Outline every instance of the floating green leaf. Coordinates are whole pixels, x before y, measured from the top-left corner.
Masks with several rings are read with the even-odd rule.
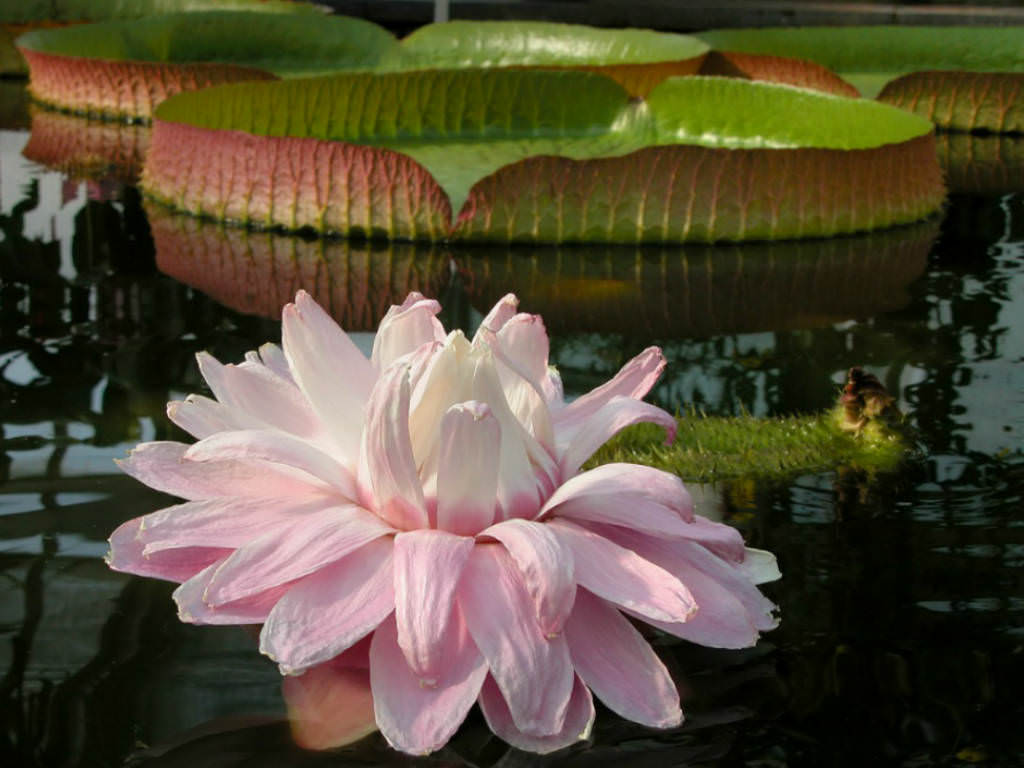
[[[1020,27],[932,27],[874,26],[870,27],[821,27],[711,30],[698,35],[715,49],[803,58],[822,64],[857,86],[864,93],[915,112],[950,130],[1024,131],[1024,36]]]
[[[22,74],[27,72],[26,64],[15,48],[14,41],[23,33],[37,27],[49,27],[71,23],[96,22],[118,19],[135,19],[150,15],[179,12],[247,10],[269,13],[307,13],[322,14],[327,10],[314,4],[289,0],[20,0],[0,10],[0,74]]]
[[[526,21],[506,22],[455,21],[424,26],[401,41],[401,54],[395,69],[457,69],[487,67],[571,68],[600,73],[619,82],[634,96],[643,96],[668,76],[697,73],[709,46],[693,37],[641,29],[603,29],[578,25]]]
[[[643,242],[766,239],[838,234],[916,220],[935,210],[944,196],[929,122],[881,104],[782,86],[722,78],[674,77],[656,87],[645,101],[634,101],[620,85],[594,73],[502,69],[347,75],[272,83],[246,83],[180,94],[159,107],[143,183],[150,194],[185,211],[258,225],[393,238],[552,242]]]
[[[141,19],[33,31],[20,37],[17,44],[31,66],[31,92],[37,100],[62,108],[125,117],[149,117],[155,105],[173,93],[222,82],[290,77],[342,70],[367,69],[377,66],[399,44],[388,32],[370,22],[339,16],[214,11],[153,16]]]

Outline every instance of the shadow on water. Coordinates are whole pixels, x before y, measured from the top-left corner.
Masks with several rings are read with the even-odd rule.
[[[540,760],[506,749],[474,712],[447,749],[423,765],[711,766],[1010,765],[1022,762],[1024,710],[1016,682],[1024,678],[1024,459],[1021,454],[1024,407],[1024,197],[978,185],[952,197],[944,217],[900,230],[820,242],[676,249],[477,249],[354,244],[248,233],[144,208],[137,189],[120,181],[77,182],[27,161],[29,137],[0,109],[0,534],[0,765],[178,766],[407,765],[375,735],[327,754],[301,750],[293,743],[277,671],[242,628],[197,628],[177,623],[168,584],[114,575],[101,562],[107,533],[122,521],[170,502],[118,473],[110,462],[139,440],[183,438],[163,416],[166,400],[203,389],[192,355],[203,348],[228,361],[280,333],[276,315],[299,287],[309,290],[351,330],[366,331],[410,289],[443,298],[446,324],[471,327],[503,292],[516,290],[525,310],[543,313],[569,393],[585,391],[651,342],[664,346],[670,366],[654,395],[667,408],[693,402],[713,413],[789,413],[830,405],[846,367],[862,364],[896,394],[925,452],[896,474],[873,477],[848,469],[767,485],[735,483],[721,512],[752,544],[777,552],[785,578],[767,589],[782,608],[783,625],[750,651],[716,651],[653,638],[681,689],[687,724],[669,733],[648,731],[600,709],[593,742]],[[998,168],[1014,162],[1016,149],[1002,147]]]

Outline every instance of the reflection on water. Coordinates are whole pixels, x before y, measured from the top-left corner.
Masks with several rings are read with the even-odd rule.
[[[661,638],[658,648],[682,689],[688,722],[676,732],[654,733],[600,711],[593,743],[548,760],[557,765],[1010,765],[1022,760],[1024,711],[1015,682],[1024,676],[1024,457],[1024,196],[954,196],[943,220],[876,235],[815,243],[707,249],[426,250],[302,240],[217,227],[145,209],[135,188],[101,179],[80,183],[23,157],[30,140],[4,102],[0,127],[0,732],[0,765],[193,765],[409,764],[372,735],[337,753],[307,753],[295,747],[290,728],[281,678],[244,629],[181,626],[169,598],[171,585],[112,574],[100,561],[106,536],[119,522],[165,505],[168,499],[116,473],[111,460],[139,440],[180,437],[164,416],[165,401],[202,387],[191,355],[204,348],[227,360],[280,333],[277,308],[300,286],[312,291],[351,329],[372,329],[388,304],[413,289],[444,297],[447,324],[471,325],[496,296],[515,289],[527,310],[543,311],[569,392],[580,392],[652,341],[665,346],[670,368],[654,395],[667,407],[695,401],[711,412],[777,413],[820,408],[832,402],[846,367],[861,363],[897,395],[925,452],[895,475],[869,478],[853,470],[802,477],[774,486],[737,483],[723,501],[725,518],[742,529],[751,543],[777,552],[786,577],[768,590],[782,608],[783,624],[754,650],[716,652]],[[475,713],[445,751],[426,765],[535,765],[496,741]],[[326,688],[305,701],[314,710],[335,707]]]

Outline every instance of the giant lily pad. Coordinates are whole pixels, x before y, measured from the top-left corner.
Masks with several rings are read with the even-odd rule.
[[[916,220],[936,209],[944,196],[930,123],[887,105],[782,86],[723,78],[669,78],[638,102],[617,83],[594,73],[499,69],[346,75],[271,83],[245,83],[180,94],[159,106],[142,183],[150,195],[188,212],[260,226],[402,239],[557,242],[643,242],[772,239],[853,232]]]
[[[958,133],[945,133],[937,136],[940,165],[943,170],[951,194],[964,194],[976,196],[994,196],[1024,192],[1024,137],[1004,135],[982,135]]]
[[[27,70],[24,60],[15,48],[14,41],[22,34],[34,28],[60,26],[72,23],[95,22],[119,19],[134,19],[155,14],[217,10],[249,10],[267,13],[323,13],[325,9],[314,4],[289,0],[19,0],[0,11],[0,74],[24,74]]]
[[[823,27],[713,30],[698,35],[717,50],[796,57],[823,64],[857,86],[865,94],[918,113],[946,129],[1024,132],[1024,33],[1020,27],[932,27],[874,26],[829,28]]]
[[[362,20],[339,16],[322,17],[309,14],[276,14],[212,11],[154,16],[131,21],[117,21],[29,32],[18,39],[19,48],[30,64],[30,91],[37,100],[60,108],[119,117],[149,117],[156,105],[173,93],[225,82],[291,77],[347,69],[373,68],[398,45],[396,40],[382,28]]]
[[[424,26],[401,41],[402,54],[395,67],[405,70],[424,69],[451,69],[489,67],[524,67],[554,69],[575,69],[600,73],[622,84],[631,95],[642,97],[668,76],[696,74],[709,47],[694,37],[640,29],[603,29],[578,25],[541,22],[504,22],[455,21]]]

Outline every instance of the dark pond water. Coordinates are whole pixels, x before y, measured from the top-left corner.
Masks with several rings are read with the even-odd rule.
[[[872,477],[850,470],[798,477],[777,485],[738,482],[706,493],[705,510],[741,528],[751,544],[777,552],[785,579],[767,589],[782,608],[783,625],[748,652],[719,652],[667,641],[658,647],[682,690],[687,723],[673,732],[649,732],[600,709],[593,742],[544,761],[506,749],[474,713],[448,748],[425,764],[526,766],[537,764],[645,766],[1016,765],[1024,762],[1024,455],[1024,170],[1020,140],[942,144],[956,192],[942,218],[895,231],[833,241],[720,248],[455,250],[318,242],[224,229],[148,209],[121,173],[146,146],[144,131],[37,113],[30,124],[20,84],[0,83],[0,747],[2,766],[255,766],[407,764],[375,735],[336,753],[305,752],[291,743],[278,672],[240,628],[198,628],[177,623],[168,584],[110,573],[101,561],[107,534],[121,521],[166,505],[167,499],[118,474],[112,462],[138,441],[178,437],[164,416],[165,401],[202,388],[192,355],[203,348],[228,361],[281,332],[275,316],[299,286],[313,292],[363,343],[388,305],[414,288],[443,299],[446,324],[472,326],[495,298],[514,289],[526,310],[543,313],[569,392],[582,392],[651,342],[662,344],[671,363],[654,397],[670,409],[691,402],[711,413],[779,414],[820,409],[832,403],[846,367],[863,364],[897,394],[923,449],[898,472]],[[83,182],[40,164],[94,174]]]

